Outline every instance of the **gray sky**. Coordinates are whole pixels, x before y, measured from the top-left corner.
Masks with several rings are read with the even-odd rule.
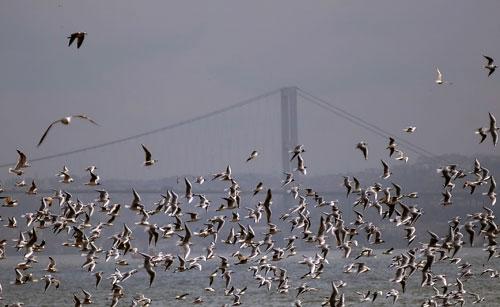
[[[156,128],[211,111],[286,85],[297,85],[385,129],[402,136],[401,129],[410,124],[417,126],[417,132],[407,138],[435,153],[494,153],[491,143],[478,145],[474,130],[488,123],[488,111],[500,115],[500,71],[488,79],[482,53],[500,59],[500,41],[496,38],[500,30],[500,1],[425,0],[415,1],[198,1],[32,1],[0,1],[0,129],[2,137],[0,164],[17,159],[15,148],[22,148],[32,158],[104,142]],[[258,103],[253,110],[239,110],[223,118],[170,133],[156,135],[87,153],[34,164],[27,176],[49,177],[66,163],[75,175],[84,175],[82,168],[92,163],[100,165],[102,177],[154,178],[182,173],[203,173],[216,171],[230,162],[236,171],[278,171],[280,166],[278,108],[279,96]],[[306,162],[312,175],[379,166],[379,159],[386,156],[386,141],[314,106],[301,102],[299,118],[300,142],[307,146]],[[86,113],[101,124],[99,128],[80,122],[68,127],[56,127],[39,149],[36,144],[44,129],[55,119],[74,113]],[[144,170],[140,142],[147,144],[160,161],[157,168]],[[66,36],[75,31],[89,32],[81,49],[68,48]],[[359,140],[366,140],[370,147],[370,161],[362,161],[353,147]],[[241,162],[254,147],[261,150],[261,158],[251,167]],[[436,65],[453,85],[439,87],[434,84]],[[228,129],[240,131],[232,135]],[[0,178],[9,177],[4,171]]]

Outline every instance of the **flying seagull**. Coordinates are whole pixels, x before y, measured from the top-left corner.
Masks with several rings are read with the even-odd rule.
[[[440,85],[444,84],[448,84],[450,85],[453,83],[446,81],[443,80],[443,75],[439,69],[439,68],[436,67],[437,75],[437,79],[435,81],[436,84]]]
[[[381,160],[381,162],[383,166],[383,175],[381,176],[384,180],[385,179],[389,178],[392,173],[390,171],[389,165],[383,160]]]
[[[247,157],[246,162],[250,162],[248,161],[255,159],[258,155],[259,154],[258,151],[254,150],[255,151],[252,151],[248,158]]]
[[[84,40],[86,34],[88,33],[84,32],[77,32],[73,33],[68,37],[69,41],[68,48],[75,40],[76,39],[77,41],[77,49],[80,48]]]
[[[409,126],[405,128],[404,127],[403,131],[409,133],[413,133],[416,129],[416,127],[414,126]]]
[[[13,173],[19,176],[20,176],[25,172],[21,169],[31,166],[30,165],[28,162],[27,157],[23,152],[18,149],[17,150],[18,156],[19,154],[18,160],[14,168],[9,168],[9,173]]]
[[[489,70],[488,77],[492,75],[497,67],[497,66],[493,64],[494,60],[490,57],[485,55],[482,56],[487,60],[487,64],[483,67],[488,70]]]
[[[368,153],[367,143],[363,141],[357,144],[356,148],[362,151],[365,161],[366,159],[367,161]]]
[[[487,138],[487,134],[488,130],[487,130],[483,127],[478,128],[475,132],[475,134],[477,134],[481,136],[480,144]]]
[[[489,130],[488,132],[490,133],[492,137],[492,142],[495,147],[498,142],[498,131],[500,128],[496,126],[496,119],[493,114],[489,113],[489,117],[490,121]]]
[[[39,142],[37,146],[37,147],[40,146],[46,137],[49,131],[52,127],[54,125],[58,123],[64,124],[65,125],[69,125],[71,122],[72,118],[77,118],[84,119],[89,121],[95,125],[99,125],[98,124],[86,115],[82,114],[78,115],[74,115],[65,117],[55,121],[49,125],[49,126],[44,133]]]
[[[158,160],[152,159],[152,156],[150,151],[146,148],[144,144],[141,144],[142,147],[145,153],[145,160],[144,165],[146,166],[150,166],[158,162]]]

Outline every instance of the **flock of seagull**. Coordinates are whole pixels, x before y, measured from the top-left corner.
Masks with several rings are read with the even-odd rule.
[[[9,208],[23,205],[0,187],[2,216],[9,216],[5,227],[18,230],[18,238],[0,238],[0,261],[6,258],[10,241],[23,260],[13,268],[12,284],[20,286],[43,280],[40,293],[56,292],[64,281],[59,277],[56,256],[45,249],[45,241],[39,239],[39,233],[51,231],[59,237],[62,245],[82,255],[81,274],[91,274],[95,279],[95,284],[72,294],[75,306],[94,304],[90,288],[109,287],[109,306],[116,306],[126,297],[127,281],[143,269],[149,277],[145,281],[149,287],[162,286],[155,283],[158,274],[179,273],[198,270],[207,283],[201,294],[181,293],[168,302],[191,299],[193,304],[209,304],[210,296],[219,293],[229,298],[226,306],[244,305],[247,288],[253,286],[264,291],[293,295],[294,306],[302,306],[303,298],[319,289],[308,284],[319,279],[326,270],[334,270],[328,259],[332,253],[339,253],[351,262],[342,269],[345,274],[374,274],[363,258],[375,257],[384,242],[381,220],[394,229],[404,229],[407,248],[396,254],[394,248],[385,248],[380,252],[389,259],[389,267],[393,272],[392,289],[369,289],[358,293],[360,303],[386,299],[386,303],[396,303],[405,292],[409,279],[420,279],[420,287],[432,289],[427,297],[422,298],[421,306],[452,306],[483,302],[485,298],[467,288],[467,282],[476,275],[471,264],[459,258],[463,246],[483,246],[485,263],[480,274],[497,281],[500,273],[488,264],[500,258],[496,240],[500,232],[492,208],[496,202],[496,184],[494,176],[476,159],[472,170],[468,171],[456,165],[444,165],[437,172],[444,179],[442,206],[453,206],[452,194],[458,182],[472,194],[481,186],[489,187],[484,194],[487,204],[464,217],[457,216],[450,221],[447,233],[439,234],[427,229],[428,238],[417,243],[416,227],[424,212],[417,204],[408,204],[418,198],[418,192],[407,192],[397,183],[387,181],[392,174],[388,162],[382,160],[381,183],[363,186],[357,178],[344,177],[346,201],[327,200],[313,189],[301,187],[301,177],[307,175],[305,146],[298,145],[290,150],[290,160],[297,165],[281,182],[281,188],[291,195],[292,202],[281,208],[273,207],[273,191],[260,181],[248,195],[242,190],[230,166],[212,175],[210,181],[219,181],[227,184],[220,206],[214,206],[207,196],[195,191],[206,182],[203,176],[196,176],[195,187],[186,176],[183,196],[170,189],[156,204],[144,203],[135,188],[130,204],[115,203],[107,190],[98,188],[95,201],[84,203],[65,190],[56,189],[54,195],[41,195],[39,208],[20,216],[26,223],[18,223],[15,216],[9,215]],[[148,233],[148,246],[156,246],[159,240],[171,243],[168,249],[153,253],[139,248],[145,244],[135,243],[132,226],[119,222],[124,207],[138,216],[135,224]],[[348,284],[341,280],[332,280],[325,283],[331,292],[322,302],[322,306],[345,307]],[[27,155],[18,149],[18,161],[8,172],[19,179],[15,188],[26,186],[23,176],[30,165]],[[489,135],[495,147],[498,141],[498,129],[495,117],[490,112],[488,125],[477,130],[481,144]],[[86,115],[80,114],[62,118],[51,123],[38,142],[39,147],[46,138],[50,129],[57,124],[68,125],[76,118],[98,125]],[[395,139],[391,137],[387,147],[389,158],[408,163],[408,155],[399,148]],[[305,268],[299,279],[295,281],[287,271],[287,261],[294,261]],[[232,281],[232,273],[252,275],[255,285],[239,285]],[[85,169],[89,174],[88,186],[95,187],[101,184],[96,165]],[[437,274],[432,268],[442,264],[456,266],[457,276]],[[149,306],[153,301],[144,294],[138,293],[132,297],[131,306]],[[128,265],[127,254],[143,258],[142,265],[123,272],[118,268]],[[68,167],[64,166],[57,174],[64,185],[75,184]],[[158,162],[145,145],[141,144],[145,156],[144,167],[154,167]],[[86,32],[70,34],[69,46],[76,40],[78,49],[82,45]],[[203,253],[193,255],[194,236],[203,240]],[[111,245],[102,233],[116,224],[121,230],[111,236]],[[364,159],[368,159],[368,144],[362,140],[354,148],[360,150]],[[311,256],[298,255],[298,241],[312,251]],[[34,198],[39,194],[34,179],[26,193]],[[244,161],[251,164],[261,155],[254,149]],[[488,77],[495,71],[494,60],[487,56]],[[113,273],[107,276],[98,268],[115,264]],[[46,258],[48,262],[40,277],[33,273]],[[382,219],[371,222],[365,218],[369,210]],[[355,213],[355,219],[349,222],[342,213],[350,210]],[[207,261],[217,265],[213,272],[204,273]],[[154,215],[166,222],[161,226],[150,221]],[[447,84],[438,68],[437,84]],[[277,233],[287,234],[282,242],[272,238]],[[290,224],[290,229],[279,229],[277,221]],[[323,212],[317,217],[311,214],[313,205]],[[415,133],[416,127],[410,126],[403,129],[404,133]],[[204,221],[199,217],[202,212],[211,216]],[[232,252],[218,253],[221,245]],[[24,302],[14,302],[5,306],[22,306]],[[201,230],[191,231],[192,227],[201,223]],[[254,228],[265,229],[265,233],[257,233]],[[215,282],[219,276],[222,282]]]

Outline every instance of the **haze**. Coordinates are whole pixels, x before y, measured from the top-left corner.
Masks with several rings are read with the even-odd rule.
[[[488,124],[488,111],[500,116],[498,71],[488,79],[482,55],[486,54],[500,61],[500,42],[496,37],[500,30],[500,1],[481,1],[480,7],[473,1],[240,1],[3,1],[0,5],[0,129],[2,137],[0,164],[17,160],[16,148],[20,148],[33,158],[98,144],[150,130],[209,112],[284,86],[298,86],[394,134],[402,136],[436,154],[458,153],[469,155],[492,152],[491,142],[479,145],[474,130]],[[229,162],[236,172],[280,172],[279,94],[251,106],[193,125],[85,153],[33,163],[29,176],[50,177],[66,164],[75,175],[85,176],[84,167],[93,164],[100,166],[102,178],[152,179],[179,174],[202,174],[222,170]],[[299,141],[308,148],[305,156],[309,174],[318,175],[379,167],[387,141],[307,102],[299,100]],[[56,127],[39,149],[36,145],[45,128],[53,121],[65,115],[85,113],[100,123],[99,128],[80,122],[68,127]],[[141,143],[147,144],[159,162],[156,168],[144,169]],[[78,30],[88,32],[82,48],[67,47],[67,35]],[[365,163],[354,147],[361,139],[369,142],[371,158]],[[436,65],[453,85],[437,86],[434,82]],[[243,161],[254,148],[262,153],[253,165],[246,165]],[[408,137],[400,131],[408,125],[417,125],[417,131]],[[0,179],[9,177],[5,169]],[[418,156],[410,153],[412,161]]]

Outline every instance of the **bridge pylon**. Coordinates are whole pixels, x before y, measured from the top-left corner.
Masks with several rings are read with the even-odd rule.
[[[298,144],[297,98],[297,87],[285,87],[281,89],[281,130],[282,138],[281,136],[282,144],[282,168],[283,172],[292,172],[292,166],[290,159],[289,151]]]

